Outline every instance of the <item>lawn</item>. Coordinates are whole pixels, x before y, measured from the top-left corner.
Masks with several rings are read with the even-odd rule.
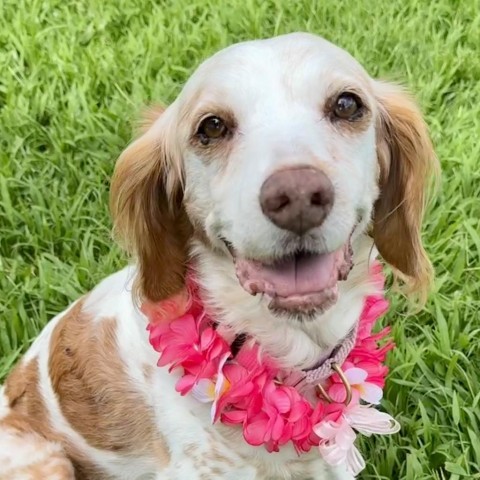
[[[389,358],[391,372],[384,405],[402,424],[402,432],[394,437],[363,440],[362,450],[371,461],[361,479],[441,479],[480,478],[480,30],[480,0],[313,1],[237,0],[112,1],[4,0],[0,7],[0,381],[50,317],[105,276],[125,264],[125,259],[111,240],[107,203],[109,182],[115,159],[131,138],[131,126],[143,104],[155,101],[171,101],[200,60],[232,42],[300,30],[318,33],[350,51],[373,75],[402,82],[415,93],[426,115],[443,170],[441,191],[432,206],[425,227],[425,240],[437,272],[434,290],[426,307],[418,314],[408,314],[405,299],[391,292],[392,308],[386,320],[391,325],[398,348]]]

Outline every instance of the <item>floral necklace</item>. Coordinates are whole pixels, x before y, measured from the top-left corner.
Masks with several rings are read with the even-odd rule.
[[[149,342],[160,355],[158,367],[169,366],[169,372],[177,369],[182,373],[174,388],[182,395],[190,393],[199,401],[212,404],[211,413],[212,423],[219,421],[226,425],[242,427],[244,440],[252,446],[263,446],[270,452],[277,452],[281,446],[291,442],[299,454],[316,447],[324,460],[332,466],[344,464],[351,475],[356,475],[365,467],[365,463],[354,443],[357,432],[366,435],[396,433],[401,427],[390,415],[377,410],[372,406],[380,403],[388,369],[383,363],[387,353],[395,345],[390,341],[381,341],[391,332],[388,327],[374,335],[371,330],[376,322],[389,308],[383,293],[365,297],[364,307],[356,327],[350,334],[350,341],[345,340],[313,373],[296,370],[287,371],[276,366],[275,361],[261,352],[258,344],[243,335],[229,343],[219,332],[215,320],[204,310],[195,281],[190,277],[187,283],[187,292],[157,303],[147,302],[142,305],[142,311],[149,320]],[[371,268],[371,281],[383,291],[384,279],[380,265],[377,261]],[[339,360],[339,350],[344,352],[339,361],[333,363],[332,358]]]

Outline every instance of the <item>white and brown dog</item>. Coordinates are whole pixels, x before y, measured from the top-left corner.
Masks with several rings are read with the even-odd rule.
[[[349,54],[315,35],[298,33],[231,46],[205,61],[191,77],[176,100],[165,111],[152,110],[141,136],[123,152],[116,167],[110,197],[116,233],[124,247],[135,256],[135,264],[109,277],[49,323],[8,378],[0,393],[0,479],[43,479],[352,479],[342,466],[329,468],[314,451],[300,456],[287,445],[276,454],[247,444],[236,429],[210,423],[209,408],[189,396],[180,397],[174,387],[177,377],[156,366],[158,355],[149,345],[145,317],[138,308],[144,299],[155,302],[177,294],[184,286],[186,264],[195,266],[207,310],[214,312],[217,323],[250,336],[285,368],[307,369],[346,336],[358,318],[366,295],[372,290],[367,276],[373,245],[411,290],[424,298],[432,271],[420,235],[427,183],[436,168],[436,160],[424,121],[414,102],[397,86],[373,80]]]

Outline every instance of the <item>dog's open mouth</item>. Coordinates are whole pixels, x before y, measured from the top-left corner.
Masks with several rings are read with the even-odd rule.
[[[295,313],[304,313],[324,311],[330,307],[336,302],[338,294],[338,281],[346,279],[352,267],[352,248],[349,240],[345,245],[333,252],[318,254],[302,251],[271,264],[264,263],[239,257],[233,252],[238,280],[244,289],[252,295],[265,294],[270,298],[269,308],[276,310],[283,310]]]

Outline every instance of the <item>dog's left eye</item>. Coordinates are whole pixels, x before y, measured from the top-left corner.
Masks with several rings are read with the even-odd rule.
[[[197,131],[197,135],[198,135],[202,144],[206,145],[212,140],[218,139],[224,137],[228,131],[227,127],[222,119],[216,116],[211,116],[206,118],[201,122]]]
[[[354,120],[361,116],[363,104],[358,96],[352,93],[345,92],[337,97],[334,107],[334,113],[336,117],[341,119],[348,120]]]

